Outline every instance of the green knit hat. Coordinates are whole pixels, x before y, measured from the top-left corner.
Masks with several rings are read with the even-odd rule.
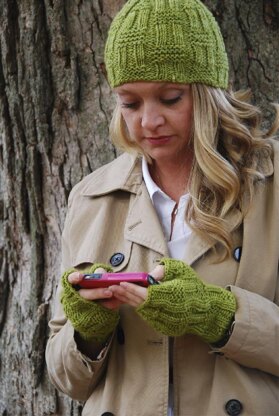
[[[105,60],[108,80],[112,88],[128,82],[139,81],[163,81],[179,83],[201,83],[216,87],[228,88],[228,60],[222,36],[218,24],[209,10],[198,0],[129,0],[115,17],[110,28],[105,50]]]

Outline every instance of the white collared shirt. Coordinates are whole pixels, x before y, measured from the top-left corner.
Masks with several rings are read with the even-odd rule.
[[[192,231],[185,221],[185,212],[189,197],[189,194],[182,195],[179,201],[173,226],[173,230],[171,230],[172,226],[172,216],[176,203],[158,187],[151,177],[146,159],[142,158],[142,168],[143,176],[148,192],[161,224],[167,243],[170,258],[173,258],[183,260],[187,246],[188,240],[192,232]],[[168,416],[173,416],[173,386],[171,383],[169,387],[168,412]],[[173,346],[171,342],[169,351],[171,364],[172,360]]]
[[[177,212],[173,226],[172,235],[170,240],[171,231],[172,213],[175,207],[176,203],[158,187],[151,177],[146,159],[142,158],[142,168],[143,176],[148,192],[161,224],[166,239],[170,257],[181,260],[184,258],[187,247],[187,243],[192,231],[185,221],[185,211],[189,198],[189,194],[182,195],[177,206]]]

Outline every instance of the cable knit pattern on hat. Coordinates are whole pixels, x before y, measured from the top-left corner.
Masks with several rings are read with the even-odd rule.
[[[179,83],[203,83],[214,87],[227,88],[228,84],[228,60],[222,36],[218,24],[209,10],[198,0],[129,0],[115,17],[110,28],[105,50],[105,60],[109,83],[112,88],[131,81],[163,81]]]
[[[80,296],[79,294],[69,282],[68,275],[77,270],[73,269],[70,269],[63,274],[62,279],[63,293],[62,291],[61,302],[63,306],[66,317],[70,320],[74,328],[84,340],[95,340],[99,342],[105,341],[115,328],[119,320],[119,312],[106,308],[94,301],[87,300]],[[93,273],[97,268],[101,267],[108,271],[112,270],[109,266],[102,264],[94,264],[92,267],[82,272],[85,273]]]
[[[187,333],[198,335],[205,341],[209,343],[216,343],[222,339],[230,325],[236,310],[236,300],[234,295],[229,291],[217,286],[204,283],[192,268],[181,261],[164,258],[161,262],[165,267],[165,277],[160,285],[149,286],[148,291],[148,298],[137,310],[141,317],[145,320],[156,330],[168,336],[180,336]]]

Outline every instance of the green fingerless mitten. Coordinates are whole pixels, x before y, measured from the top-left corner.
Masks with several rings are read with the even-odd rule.
[[[165,265],[165,276],[161,284],[148,286],[148,296],[145,302],[136,309],[139,315],[151,325],[154,329],[168,336],[179,336],[187,333],[198,335],[205,341],[209,343],[216,343],[222,339],[230,325],[236,310],[236,300],[234,295],[229,291],[217,286],[204,283],[192,268],[181,261],[165,258],[159,263]]]
[[[70,320],[74,328],[84,340],[95,340],[99,342],[104,342],[113,331],[119,320],[119,312],[106,308],[94,301],[87,300],[80,296],[79,294],[68,281],[69,274],[77,270],[71,269],[63,274],[62,279],[63,292],[61,298],[61,302],[63,306],[66,317]],[[97,268],[101,267],[110,272],[111,268],[102,264],[94,264],[92,267],[84,271],[84,273],[93,273]]]

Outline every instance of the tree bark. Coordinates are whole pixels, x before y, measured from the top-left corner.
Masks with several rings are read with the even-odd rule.
[[[219,0],[205,0],[204,2],[212,11],[219,23],[223,34],[230,62],[231,82],[235,89],[252,89],[254,104],[260,106],[264,113],[265,122],[265,126],[270,125],[274,112],[270,104],[274,102],[279,102],[279,68],[278,64],[279,52],[279,0],[231,0],[227,1]]]
[[[47,323],[53,311],[54,296],[60,272],[60,239],[66,212],[67,197],[74,184],[93,170],[116,157],[117,153],[108,138],[108,126],[114,104],[113,97],[106,82],[103,60],[104,44],[110,21],[126,0],[0,0],[0,416],[80,415],[82,405],[72,401],[56,391],[48,379],[45,366],[44,353],[48,332]],[[268,119],[273,115],[268,104],[279,99],[279,0],[204,0],[219,21],[231,63],[231,77],[236,88],[251,88],[254,92],[254,101],[263,108]]]

